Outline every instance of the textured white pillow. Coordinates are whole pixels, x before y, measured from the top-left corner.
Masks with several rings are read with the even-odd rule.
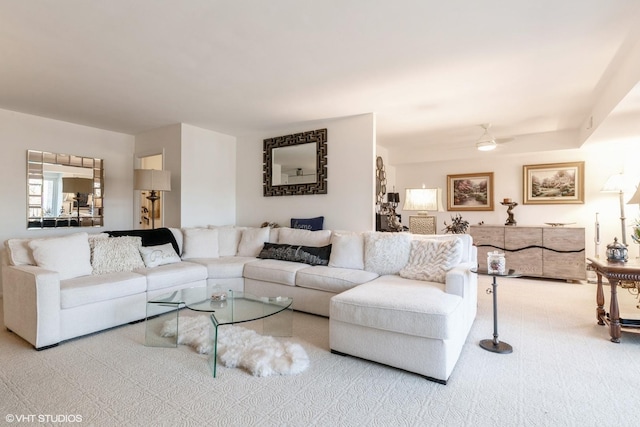
[[[364,258],[364,269],[381,275],[396,274],[408,263],[411,246],[411,235],[407,233],[375,232],[367,232],[364,236],[365,243]]]
[[[5,243],[10,265],[36,265],[29,243],[30,239],[8,239]]]
[[[235,256],[237,252],[239,243],[242,235],[242,229],[231,226],[215,226],[209,225],[208,228],[218,230],[218,234],[219,256]]]
[[[143,262],[146,267],[154,267],[166,264],[181,262],[181,259],[175,251],[171,243],[160,245],[143,247],[142,245],[139,249]]]
[[[314,231],[284,227],[279,229],[278,243],[282,244],[297,245],[316,247],[321,247],[326,246],[330,243],[331,235],[331,230],[320,230]]]
[[[184,237],[182,259],[199,258],[219,258],[219,242],[218,244],[219,235],[217,229],[199,228],[186,228],[182,230]]]
[[[91,253],[88,240],[88,234],[85,232],[65,236],[45,239],[33,239],[28,244],[32,250],[34,259],[37,265],[43,268],[50,270],[57,271],[61,280],[92,274],[91,257]]]
[[[356,269],[360,270],[364,269],[364,236],[360,233],[352,233],[334,232],[331,238],[331,245],[332,245],[330,258],[328,266],[332,267]]]
[[[264,246],[264,242],[269,242],[270,233],[271,227],[262,227],[260,228],[247,228],[243,230],[241,240],[238,247],[238,256],[257,257]]]
[[[92,260],[93,274],[104,274],[116,272],[131,271],[145,266],[140,254],[139,249],[142,241],[141,237],[131,236],[123,236],[119,237],[111,237],[104,239],[96,239],[93,243]]]
[[[411,243],[411,250],[408,264],[399,273],[401,277],[411,279],[445,283],[446,273],[453,267],[461,262],[463,245],[461,239],[456,238],[449,240],[437,240],[433,239],[423,240],[413,240]]]

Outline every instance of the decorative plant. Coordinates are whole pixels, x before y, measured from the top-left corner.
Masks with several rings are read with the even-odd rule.
[[[633,233],[631,236],[634,242],[638,244],[640,244],[640,219],[637,219],[633,227]]]
[[[461,214],[457,214],[451,217],[452,222],[449,226],[445,221],[444,223],[446,227],[443,231],[446,233],[459,234],[465,234],[469,226],[469,222],[462,218]]]

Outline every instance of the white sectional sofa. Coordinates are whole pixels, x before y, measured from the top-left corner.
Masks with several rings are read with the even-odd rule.
[[[88,234],[84,232],[47,239],[11,239],[5,242],[10,261],[2,267],[5,326],[40,350],[66,340],[112,327],[144,319],[148,299],[180,288],[213,285],[263,296],[288,296],[294,299],[293,309],[330,317],[332,351],[356,356],[415,372],[437,381],[446,383],[476,315],[477,279],[469,270],[476,265],[476,252],[469,235],[414,236],[406,233],[311,231],[285,228],[209,227],[203,228],[167,229],[140,231]],[[382,349],[395,348],[408,353]],[[424,357],[416,357],[417,352],[424,352]]]

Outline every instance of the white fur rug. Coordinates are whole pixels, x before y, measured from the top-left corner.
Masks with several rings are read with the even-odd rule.
[[[218,339],[217,354],[219,362],[230,368],[240,367],[245,369],[255,376],[284,375],[298,374],[307,369],[310,363],[307,353],[299,344],[287,342],[283,343],[269,336],[262,336],[252,330],[237,326],[230,325],[218,327]],[[189,317],[179,317],[179,325],[178,344],[184,344],[193,347],[198,353],[209,354],[213,352],[213,343],[210,335],[211,321],[207,316]],[[166,321],[161,331],[161,336],[168,337],[176,336],[176,321]]]

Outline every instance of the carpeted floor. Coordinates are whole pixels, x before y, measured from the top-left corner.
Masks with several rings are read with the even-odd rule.
[[[206,358],[185,345],[175,349],[144,347],[144,323],[125,326],[68,342],[40,353],[3,327],[0,331],[0,425],[10,424],[11,416],[81,416],[82,422],[75,425],[116,426],[160,425],[307,426],[414,426],[634,426],[638,424],[636,392],[639,384],[640,336],[624,332],[621,344],[610,343],[607,328],[595,325],[595,285],[520,279],[499,280],[499,337],[514,347],[514,353],[505,356],[484,351],[476,343],[492,336],[492,296],[485,293],[490,279],[480,276],[479,313],[448,386],[427,381],[416,375],[354,358],[330,354],[328,319],[300,313],[294,313],[294,337],[286,339],[302,344],[312,363],[303,374],[289,376],[255,377],[242,370],[218,366],[218,378],[211,377]],[[636,298],[620,290],[622,311],[640,317]]]

